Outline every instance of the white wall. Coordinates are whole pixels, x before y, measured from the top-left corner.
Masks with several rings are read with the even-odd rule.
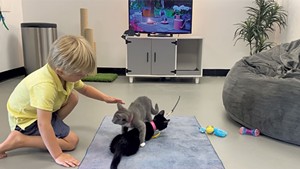
[[[97,67],[108,67],[125,68],[126,46],[121,36],[127,28],[127,0],[55,0],[27,0],[23,2],[24,22],[52,22],[57,24],[58,36],[66,34],[80,35],[80,8],[87,8],[89,16],[89,27],[94,29],[94,39],[96,43],[97,59]]]
[[[22,2],[22,9],[20,9],[21,0],[8,0],[18,7],[17,9],[8,14],[7,19],[11,25],[12,29],[9,33],[0,27],[0,57],[2,57],[0,65],[0,72],[17,67],[23,66],[22,56],[22,52],[14,50],[13,46],[19,49],[21,44],[20,33],[20,22],[51,22],[58,24],[58,35],[71,34],[80,35],[80,8],[87,8],[89,11],[89,27],[93,28],[97,47],[97,67],[108,67],[125,68],[126,46],[120,37],[125,29],[128,27],[127,0],[27,0]],[[246,17],[245,6],[250,6],[255,0],[194,0],[193,27],[193,35],[204,37],[203,56],[203,69],[230,69],[236,61],[249,54],[249,50],[244,42],[240,41],[234,46],[233,34],[236,28],[235,24],[243,21]],[[286,42],[300,38],[300,23],[298,23],[300,0],[278,0],[289,12],[289,27],[277,38],[276,42]],[[17,17],[10,16],[15,12],[18,12]],[[13,41],[13,45],[8,45],[8,41]],[[19,14],[23,9],[23,15]]]
[[[5,28],[2,24],[2,22],[0,22],[0,72],[2,72],[16,68],[21,67],[24,65],[23,60],[22,53],[21,33],[20,24],[22,21],[22,1],[20,0],[2,0],[1,3],[4,6],[9,8],[9,12],[3,12],[7,26],[9,27],[9,31],[5,29]]]
[[[282,2],[283,7],[288,11],[288,26],[285,32],[282,37],[283,41],[289,42],[300,38],[300,24],[299,20],[300,14],[300,1],[298,0],[281,0]]]
[[[126,46],[120,37],[125,29],[128,27],[127,23],[128,19],[127,6],[127,0],[99,0],[95,1],[91,0],[27,0],[23,2],[24,22],[30,22],[34,21],[41,22],[53,22],[58,24],[59,35],[68,34],[80,34],[80,7],[88,8],[89,12],[89,26],[94,29],[95,35],[95,40],[97,44],[97,62],[98,67],[125,67],[126,61]],[[252,2],[249,0],[194,0],[193,19],[193,35],[204,37],[203,56],[203,67],[219,69],[229,68],[240,58],[248,54],[248,50],[243,43],[239,43],[237,46],[233,46],[233,35],[235,28],[234,24],[243,19],[246,14],[244,10],[244,6],[248,5]]]
[[[194,23],[196,24],[193,30],[198,34],[204,38],[203,49],[203,65],[204,69],[227,69],[231,68],[236,61],[245,56],[249,54],[249,50],[242,41],[238,42],[235,47],[233,37],[236,28],[237,28],[234,24],[238,23],[246,18],[245,6],[250,6],[253,0],[194,0],[195,7],[194,14]]]

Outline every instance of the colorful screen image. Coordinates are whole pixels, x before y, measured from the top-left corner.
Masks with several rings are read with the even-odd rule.
[[[190,34],[192,30],[192,0],[129,0],[129,28],[136,32],[143,33],[155,33],[176,34]]]

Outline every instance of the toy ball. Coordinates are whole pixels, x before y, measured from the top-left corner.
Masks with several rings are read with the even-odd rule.
[[[206,133],[209,134],[213,134],[214,130],[214,127],[210,125],[206,127]]]

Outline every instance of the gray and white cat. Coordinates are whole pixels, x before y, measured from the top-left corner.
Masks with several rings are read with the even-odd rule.
[[[152,100],[145,96],[142,96],[137,98],[134,102],[132,102],[128,108],[128,109],[124,108],[121,104],[117,104],[118,109],[115,113],[112,120],[113,123],[116,124],[122,125],[122,133],[128,132],[128,128],[135,128],[139,130],[139,134],[140,144],[141,147],[145,146],[145,142],[146,128],[145,122],[151,122],[152,120],[152,115],[156,115],[159,113],[159,109],[157,104],[155,104],[155,110],[152,106]]]

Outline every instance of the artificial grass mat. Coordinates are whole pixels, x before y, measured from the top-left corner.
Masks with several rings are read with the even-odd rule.
[[[82,81],[98,82],[113,82],[118,76],[117,74],[111,73],[98,73],[94,75],[90,75],[82,79]]]

